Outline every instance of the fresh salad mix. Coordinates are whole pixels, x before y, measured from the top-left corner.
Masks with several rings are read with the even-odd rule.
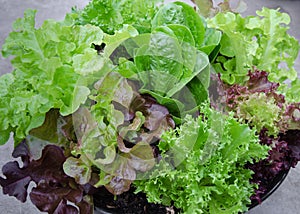
[[[290,17],[278,10],[264,8],[254,16],[243,17],[231,9],[228,0],[216,7],[211,1],[195,1],[195,8],[183,2],[165,3],[159,0],[93,0],[83,9],[74,8],[62,21],[46,20],[40,28],[35,27],[35,10],[26,10],[23,17],[15,21],[13,30],[6,39],[1,51],[4,57],[12,56],[13,72],[0,76],[0,143],[5,144],[13,133],[15,147],[13,157],[22,159],[22,166],[16,161],[7,163],[2,170],[4,175],[0,180],[3,192],[24,202],[29,194],[32,203],[41,211],[52,213],[93,213],[93,195],[101,190],[109,191],[117,199],[127,192],[143,193],[150,204],[155,203],[181,213],[238,213],[247,211],[251,203],[260,202],[275,177],[295,166],[300,159],[300,81],[293,66],[299,51],[299,42],[287,33]],[[30,182],[37,184],[29,191],[28,187]]]

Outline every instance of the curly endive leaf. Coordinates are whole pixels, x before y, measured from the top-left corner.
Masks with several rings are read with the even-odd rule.
[[[251,170],[243,168],[245,164],[254,160],[259,160],[266,157],[269,147],[260,145],[258,137],[255,133],[255,130],[250,129],[248,125],[239,123],[231,114],[225,115],[212,109],[207,104],[201,107],[201,114],[198,118],[186,117],[182,126],[169,132],[165,132],[159,145],[162,155],[162,160],[149,172],[144,174],[144,179],[135,182],[136,192],[143,191],[147,196],[148,202],[160,203],[167,205],[174,204],[175,207],[181,208],[183,213],[210,213],[213,209],[215,213],[238,213],[247,210],[246,204],[251,203],[249,198],[254,191],[254,185],[249,182],[252,173]]]

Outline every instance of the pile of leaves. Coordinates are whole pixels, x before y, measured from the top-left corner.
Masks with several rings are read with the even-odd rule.
[[[251,182],[260,184],[256,191],[256,195],[252,196],[253,201],[261,202],[261,198],[266,192],[270,190],[270,184],[280,173],[288,171],[291,167],[295,167],[300,159],[300,146],[298,137],[300,133],[300,102],[289,102],[285,100],[285,96],[278,92],[279,83],[269,81],[267,72],[257,70],[248,74],[249,78],[245,85],[236,84],[230,85],[223,83],[219,78],[219,86],[218,91],[219,95],[218,99],[214,101],[216,108],[223,107],[223,110],[235,112],[235,117],[245,122],[256,129],[259,134],[260,144],[271,146],[269,153],[268,158],[254,164],[247,164],[247,167],[255,172]]]
[[[184,213],[217,213],[222,212],[237,213],[246,211],[251,202],[261,200],[273,178],[297,164],[299,160],[300,101],[299,94],[300,83],[293,65],[299,51],[299,42],[287,33],[289,16],[276,10],[264,8],[254,16],[243,17],[231,11],[228,1],[214,8],[211,1],[194,1],[199,7],[192,7],[182,2],[165,3],[159,0],[112,0],[92,0],[83,10],[73,9],[62,21],[46,20],[40,28],[35,27],[35,10],[26,10],[23,18],[16,21],[2,48],[2,56],[7,57],[12,56],[13,71],[0,77],[0,144],[5,144],[13,133],[15,148],[13,157],[22,159],[23,167],[15,161],[7,163],[2,170],[5,177],[0,177],[0,183],[5,194],[11,195],[24,202],[28,194],[39,210],[51,213],[93,213],[93,197],[96,192],[104,189],[115,197],[131,197],[134,191],[151,202],[174,207]],[[29,194],[28,186],[33,181],[36,185]]]
[[[187,116],[183,125],[176,129],[168,132],[165,132],[159,144],[160,151],[162,152],[162,159],[156,167],[148,173],[143,175],[147,177],[135,182],[137,192],[145,192],[149,201],[156,203],[161,203],[169,206],[173,204],[176,207],[180,207],[184,213],[219,213],[224,211],[236,213],[241,212],[247,209],[246,205],[250,203],[250,197],[253,192],[253,186],[249,181],[253,172],[243,167],[247,163],[252,163],[266,156],[269,147],[260,145],[254,129],[250,129],[248,125],[239,123],[232,115],[227,116],[204,105],[201,109],[201,116],[195,119]]]

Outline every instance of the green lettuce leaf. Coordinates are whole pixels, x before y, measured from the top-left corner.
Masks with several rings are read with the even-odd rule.
[[[190,116],[186,117],[183,124],[179,127],[164,134],[159,145],[160,150],[162,153],[162,159],[151,172],[142,175],[139,181],[135,181],[136,192],[144,192],[147,196],[148,202],[161,203],[168,206],[172,204],[177,208],[181,208],[183,213],[211,213],[212,209],[216,213],[239,213],[247,210],[246,205],[250,203],[250,196],[253,194],[255,186],[249,182],[252,173],[250,169],[245,169],[244,165],[248,162],[252,162],[266,157],[270,147],[260,145],[258,137],[255,133],[255,130],[250,129],[248,125],[239,123],[231,114],[227,116],[221,113],[211,109],[208,105],[203,105],[201,109],[201,116],[195,119]]]
[[[298,41],[287,33],[290,17],[286,14],[273,9],[264,8],[260,11],[256,11],[258,16],[248,16],[244,18],[239,14],[227,13],[220,13],[208,20],[208,26],[222,31],[223,33],[221,44],[220,54],[215,61],[214,66],[217,72],[222,74],[222,79],[228,83],[243,83],[246,79],[247,72],[255,68],[269,72],[271,81],[282,82],[287,79],[294,80],[297,78],[297,73],[294,68],[294,62],[297,57],[300,48]]]
[[[0,123],[0,131],[2,135],[0,143],[5,143],[10,132],[14,132],[14,138],[17,143],[27,135],[31,129],[35,128],[43,124],[46,112],[53,108],[59,108],[62,115],[67,115],[76,111],[81,104],[85,102],[90,93],[89,84],[94,81],[93,79],[100,76],[107,71],[105,64],[108,64],[97,52],[91,45],[102,44],[103,34],[101,29],[95,26],[88,25],[82,26],[75,26],[70,22],[66,21],[58,22],[51,20],[46,20],[40,28],[35,28],[35,24],[34,20],[36,11],[32,10],[27,10],[22,18],[18,19],[14,24],[14,28],[5,41],[2,51],[3,57],[13,56],[12,63],[14,70],[12,73],[0,77],[1,86],[5,88],[1,89],[0,114],[3,119]]]
[[[291,102],[300,102],[300,95],[299,97],[300,91],[300,80],[299,78],[293,81],[292,81],[290,85],[282,85],[282,87],[278,89],[283,92],[286,96],[287,101]]]
[[[177,24],[186,26],[191,32],[194,38],[196,48],[200,49],[204,40],[205,30],[204,24],[201,17],[195,12],[194,8],[187,4],[183,2],[173,2],[175,3],[170,3],[165,5],[157,12],[152,20],[152,27],[155,28],[159,26],[161,26],[171,24]]]
[[[151,28],[151,20],[154,15],[158,9],[158,3],[162,1],[158,0],[150,0],[146,1],[140,0],[92,0],[83,10],[75,11],[78,15],[76,22],[81,25],[90,24],[100,27],[105,33],[112,34],[121,29],[124,24],[133,25],[140,32],[149,32]]]

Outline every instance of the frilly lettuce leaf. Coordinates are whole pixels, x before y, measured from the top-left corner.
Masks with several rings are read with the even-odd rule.
[[[264,8],[260,11],[256,11],[258,16],[248,16],[244,18],[239,14],[229,13],[220,13],[208,20],[208,26],[223,31],[223,36],[221,42],[220,56],[215,61],[214,66],[217,72],[222,74],[222,79],[228,83],[244,83],[247,72],[255,67],[260,70],[264,70],[270,73],[270,80],[278,82],[282,82],[287,79],[294,80],[297,78],[297,73],[293,67],[299,51],[299,45],[298,41],[287,33],[288,27],[290,20],[288,14],[279,12],[278,10]]]
[[[162,0],[150,0],[146,1],[140,0],[93,0],[82,10],[76,11],[78,15],[76,23],[81,25],[90,24],[100,27],[105,33],[112,34],[121,29],[124,24],[133,25],[140,32],[149,32],[151,28],[151,20],[158,9],[158,4]]]
[[[70,22],[58,22],[51,20],[46,20],[40,28],[35,28],[35,24],[34,20],[36,11],[32,10],[27,10],[22,19],[18,19],[14,24],[14,31],[9,34],[2,48],[2,53],[4,57],[13,56],[12,63],[15,70],[10,74],[5,75],[0,78],[1,86],[6,88],[1,91],[0,110],[1,120],[0,125],[1,139],[0,143],[2,144],[6,142],[11,131],[14,132],[14,138],[17,143],[27,135],[31,129],[35,128],[43,124],[46,112],[53,108],[59,108],[62,115],[67,115],[73,113],[81,104],[85,102],[90,92],[88,86],[93,78],[101,76],[106,70],[104,65],[108,63],[92,47],[92,45],[102,44],[103,34],[101,29],[95,26],[88,25],[82,26],[75,26]]]
[[[290,85],[288,86],[284,86],[281,88],[280,89],[286,96],[286,100],[288,100],[290,102],[296,102],[300,103],[300,95],[299,97],[300,91],[300,78],[295,79],[297,80],[292,81]]]
[[[255,173],[252,177],[251,182],[259,184],[259,188],[255,190],[255,194],[250,197],[254,205],[256,203],[261,203],[263,198],[270,190],[270,181],[274,181],[276,178],[276,176],[280,176],[288,171],[292,167],[296,166],[300,159],[300,133],[299,129],[289,130],[283,133],[276,137],[267,135],[266,129],[262,129],[259,134],[260,142],[265,145],[270,145],[271,149],[267,158],[255,163],[251,164],[247,164],[247,168],[252,169]]]
[[[247,210],[246,204],[251,203],[249,198],[254,191],[254,185],[249,182],[252,172],[243,166],[248,162],[252,162],[266,157],[269,147],[260,145],[258,137],[255,133],[255,130],[250,129],[248,125],[239,123],[232,115],[227,116],[210,108],[206,105],[201,108],[201,116],[195,119],[190,116],[186,117],[183,124],[177,129],[165,132],[159,145],[160,150],[162,153],[162,160],[158,163],[154,169],[142,176],[143,179],[134,182],[138,192],[142,191],[147,194],[148,201],[168,205],[174,202],[174,206],[182,209],[183,213],[210,213],[212,209],[217,213],[238,213]]]
[[[261,130],[263,128],[267,128],[270,135],[274,135],[276,136],[279,132],[280,127],[277,126],[280,120],[280,113],[282,109],[279,106],[278,107],[273,97],[268,97],[262,93],[253,93],[255,94],[250,94],[247,98],[239,103],[236,112],[237,117],[242,118],[250,124],[256,127],[257,130]]]
[[[287,130],[300,129],[299,123],[300,119],[299,110],[299,102],[290,102],[286,100],[284,95],[280,93],[279,87],[279,83],[269,81],[269,74],[264,71],[257,71],[248,73],[249,79],[243,85],[239,84],[228,85],[219,80],[219,86],[218,90],[219,96],[217,101],[212,101],[214,106],[220,109],[225,107],[224,111],[233,111],[236,117],[247,123],[252,127],[254,127],[258,130],[263,130],[271,136],[276,136],[280,133],[285,133]]]

